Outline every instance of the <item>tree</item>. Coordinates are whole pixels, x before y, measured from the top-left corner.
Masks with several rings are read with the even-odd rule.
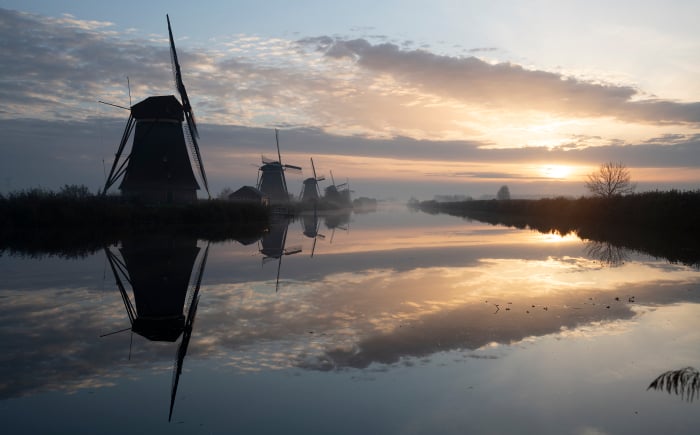
[[[84,185],[74,185],[76,184],[70,185],[67,184],[60,188],[58,195],[62,197],[69,198],[85,198],[91,196],[91,194],[88,187]]]
[[[592,193],[597,196],[604,197],[610,197],[633,193],[636,187],[631,181],[631,177],[629,169],[621,162],[609,162],[601,165],[598,170],[588,175],[584,186]]]
[[[509,189],[507,185],[502,185],[504,186],[501,186],[497,193],[497,199],[500,200],[510,200],[511,198]]]

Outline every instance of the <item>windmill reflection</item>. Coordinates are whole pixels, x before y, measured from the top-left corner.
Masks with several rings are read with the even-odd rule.
[[[312,214],[307,214],[303,215],[301,221],[302,225],[303,233],[306,237],[313,239],[313,242],[310,256],[313,257],[315,251],[316,245],[318,238],[325,239],[325,235],[319,233],[320,221],[319,217],[315,208]]]
[[[622,247],[616,246],[609,242],[593,241],[588,241],[586,245],[586,253],[589,257],[594,258],[604,264],[613,267],[617,267],[622,265],[629,259],[628,250]]]
[[[279,291],[279,280],[282,261],[282,257],[286,255],[292,255],[303,251],[300,246],[285,248],[288,229],[290,222],[289,216],[283,215],[279,215],[273,217],[269,230],[260,240],[259,251],[263,256],[262,261],[263,265],[271,261],[277,260],[278,262],[276,278],[275,291]]]
[[[331,230],[331,234],[330,243],[332,243],[335,234],[335,230],[338,229],[345,231],[349,231],[349,227],[351,212],[348,208],[335,211],[329,211],[324,214],[324,223],[326,227]]]
[[[200,249],[195,238],[157,234],[123,241],[119,254],[106,246],[105,253],[126,309],[131,325],[131,331],[153,341],[162,341],[175,342],[182,336],[177,352],[173,373],[169,419],[171,419],[180,376],[192,332],[199,299],[199,292],[208,254],[209,244],[201,256],[191,285],[190,280]],[[126,287],[131,286],[133,302]]]
[[[647,388],[647,390],[652,389],[664,391],[664,390],[670,394],[675,394],[682,397],[686,401],[691,402],[700,396],[700,372],[696,369],[692,367],[686,367],[679,370],[668,371],[658,376]]]

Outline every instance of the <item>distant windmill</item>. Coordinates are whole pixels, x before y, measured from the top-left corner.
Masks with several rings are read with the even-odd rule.
[[[325,176],[317,176],[313,160],[314,159],[310,158],[313,173],[313,177],[308,178],[303,181],[302,191],[300,197],[302,202],[318,202],[320,198],[320,191],[319,187],[318,182],[325,180]]]
[[[331,170],[330,173],[332,184],[325,188],[325,200],[338,206],[347,207],[351,205],[349,185],[349,181],[336,185],[332,172]]]
[[[188,143],[192,156],[192,160],[197,168],[207,193],[210,198],[207,180],[197,140],[199,136],[192,108],[183,82],[169,18],[166,14],[168,25],[172,63],[175,82],[181,101],[171,95],[149,97],[131,107],[128,120],[112,166],[103,189],[103,194],[123,176],[119,188],[125,196],[135,197],[150,202],[188,202],[197,200],[196,190],[201,189],[196,179],[188,153]],[[132,132],[134,136],[131,152],[121,161],[121,157]]]
[[[257,184],[257,188],[267,196],[271,202],[285,202],[289,201],[289,195],[284,172],[287,168],[296,171],[301,172],[301,167],[282,163],[279,142],[278,130],[275,129],[276,142],[278,158],[277,162],[263,157],[262,160],[262,166],[260,166]]]

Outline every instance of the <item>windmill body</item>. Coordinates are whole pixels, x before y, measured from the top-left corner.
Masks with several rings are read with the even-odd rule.
[[[176,85],[180,97],[180,101],[173,95],[148,97],[130,108],[130,115],[108,177],[103,190],[103,194],[121,178],[119,188],[123,195],[150,203],[190,202],[197,200],[197,192],[200,188],[193,169],[193,165],[197,167],[202,182],[209,195],[208,183],[197,141],[198,134],[194,116],[183,81],[168,17],[171,54]],[[122,156],[132,133],[134,137],[131,152],[122,160]],[[188,153],[188,144],[192,155],[192,162]]]
[[[134,105],[131,110],[131,115],[135,121],[135,127],[132,149],[123,179],[119,187],[123,195],[138,198],[148,202],[188,202],[196,200],[199,187],[191,166],[183,130],[184,114],[183,107],[173,95],[150,97]]]
[[[279,203],[288,202],[290,199],[285,176],[285,171],[288,169],[301,172],[301,168],[295,165],[283,164],[280,151],[278,130],[275,130],[278,159],[279,160],[275,161],[263,158],[262,165],[259,169],[258,181],[256,188],[268,197],[271,203]]]
[[[284,202],[289,201],[289,196],[284,171],[284,167],[278,162],[265,162],[259,169],[259,176],[257,185],[257,189],[267,196],[271,202]]]
[[[316,173],[314,164],[312,159],[310,159],[313,173],[313,177],[309,177],[303,181],[302,191],[300,197],[302,202],[310,202],[317,203],[321,197],[318,182],[322,181],[326,178],[324,176],[318,177]]]

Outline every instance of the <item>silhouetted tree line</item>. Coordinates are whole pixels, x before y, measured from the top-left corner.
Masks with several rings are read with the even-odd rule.
[[[700,240],[700,191],[671,191],[663,192],[649,192],[613,197],[585,197],[570,199],[564,197],[535,200],[512,200],[506,201],[492,200],[439,203],[435,201],[420,202],[420,209],[429,213],[444,213],[494,224],[533,229],[545,233],[555,232],[564,235],[572,232],[584,239],[603,242],[665,258],[671,261],[696,266],[700,265],[700,248],[695,241]]]
[[[126,200],[118,196],[92,195],[85,186],[66,185],[57,192],[40,189],[31,189],[0,196],[0,254],[5,252],[35,256],[49,254],[69,257],[86,255],[124,238],[148,232],[166,232],[191,235],[201,239],[220,241],[262,233],[268,224],[269,210],[260,204],[243,204],[219,200],[200,201],[189,204],[174,204],[152,205]]]

